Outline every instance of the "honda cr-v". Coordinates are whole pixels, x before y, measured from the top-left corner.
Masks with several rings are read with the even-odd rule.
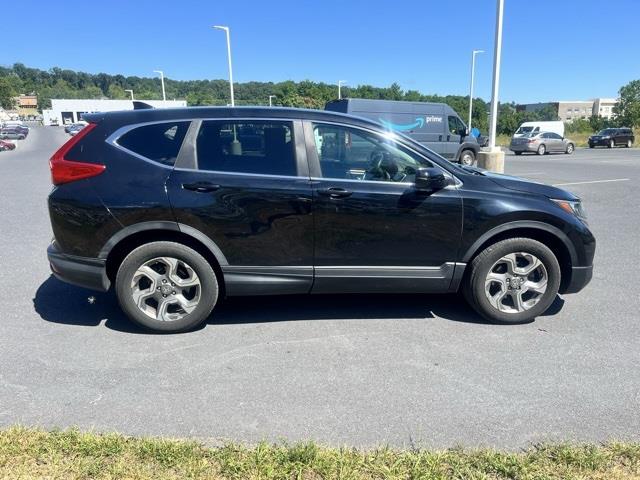
[[[155,331],[189,330],[207,319],[224,296],[374,292],[461,292],[478,313],[491,321],[513,323],[529,321],[547,310],[559,293],[574,293],[591,280],[595,240],[587,225],[580,200],[567,191],[513,177],[456,166],[417,143],[367,120],[327,111],[257,108],[186,108],[85,114],[89,124],[57,151],[50,160],[54,187],[48,199],[54,239],[47,252],[53,273],[61,280],[103,292],[113,287],[123,310],[133,321]]]

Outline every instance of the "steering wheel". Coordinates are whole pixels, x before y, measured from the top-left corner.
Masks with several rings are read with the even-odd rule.
[[[365,178],[369,177],[370,178],[388,180],[392,178],[389,173],[384,167],[390,163],[389,157],[389,153],[385,150],[381,148],[376,148],[371,152],[370,157],[370,169],[366,173]]]

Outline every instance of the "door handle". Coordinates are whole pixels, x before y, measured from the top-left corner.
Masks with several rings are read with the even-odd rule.
[[[335,199],[339,198],[343,198],[351,196],[353,192],[339,187],[328,187],[330,188],[320,189],[317,190],[318,194],[325,196],[328,196]]]
[[[213,192],[221,188],[221,185],[215,184],[208,182],[196,182],[194,183],[183,183],[182,185],[183,189],[189,190],[201,193],[206,193]]]

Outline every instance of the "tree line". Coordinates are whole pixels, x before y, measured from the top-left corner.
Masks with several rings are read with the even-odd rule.
[[[125,99],[130,98],[127,89],[132,89],[137,100],[161,100],[160,78],[86,73],[55,67],[49,70],[30,68],[18,62],[9,67],[0,67],[0,105],[7,109],[13,108],[13,98],[21,93],[37,95],[39,110],[50,108],[52,98],[92,98]],[[323,109],[327,102],[337,98],[337,85],[305,80],[299,81],[234,83],[235,101],[236,105],[267,105],[269,95],[275,95],[273,105],[282,106]],[[403,90],[396,82],[387,87],[378,87],[370,85],[342,86],[343,97],[447,103],[467,122],[469,103],[469,96],[424,94],[416,90]],[[228,81],[222,79],[204,80],[175,80],[164,77],[167,99],[185,99],[190,106],[217,105],[226,105],[229,101]],[[558,120],[557,112],[553,107],[529,112],[517,111],[515,103],[501,103],[499,107],[497,131],[502,134],[512,134],[523,121]],[[616,107],[619,118],[628,126],[640,126],[640,80],[621,88],[621,102]],[[483,133],[487,133],[489,104],[480,98],[473,98],[473,124]]]

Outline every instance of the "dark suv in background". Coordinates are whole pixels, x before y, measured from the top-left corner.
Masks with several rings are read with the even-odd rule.
[[[589,137],[588,142],[590,148],[593,148],[597,146],[605,146],[611,148],[618,146],[623,146],[631,148],[635,140],[633,132],[631,128],[608,128],[602,130],[596,134]]]
[[[591,280],[595,241],[586,223],[580,199],[562,189],[453,164],[412,140],[388,131],[376,123],[339,113],[277,108],[189,108],[85,114],[89,124],[50,158],[54,187],[48,199],[54,239],[47,252],[54,275],[73,284],[105,291],[113,285],[122,308],[133,321],[156,331],[185,331],[205,321],[221,297],[243,295],[373,292],[461,292],[480,314],[493,321],[512,323],[528,321],[547,310],[558,294],[577,292]]]

